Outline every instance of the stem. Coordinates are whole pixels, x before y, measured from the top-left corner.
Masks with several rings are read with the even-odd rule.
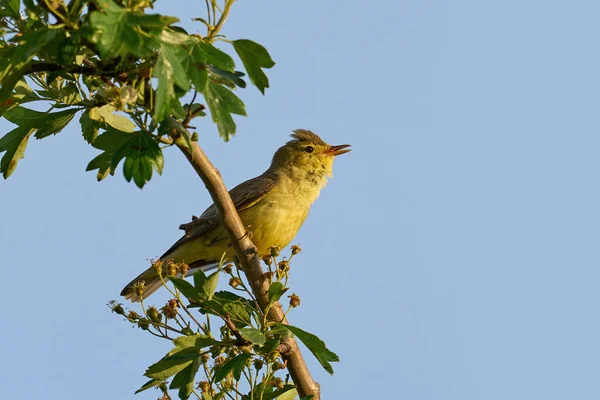
[[[222,223],[228,234],[255,297],[261,308],[265,310],[269,302],[268,297],[269,283],[262,269],[256,248],[250,239],[219,173],[196,142],[192,142],[191,149],[183,140],[177,140],[176,144],[195,170],[205,185],[218,211]],[[283,354],[289,372],[301,398],[312,395],[314,400],[320,400],[320,387],[313,379],[295,339],[286,337],[281,340],[289,347],[289,351]],[[271,306],[268,313],[268,320],[276,322],[288,323],[280,304],[276,303]]]

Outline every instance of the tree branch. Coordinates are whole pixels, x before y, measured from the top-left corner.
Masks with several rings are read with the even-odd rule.
[[[269,283],[264,274],[254,245],[251,241],[230,197],[219,172],[213,165],[197,143],[193,142],[191,150],[181,139],[176,140],[176,144],[186,157],[205,185],[216,207],[253,292],[261,308],[265,310],[268,304],[268,295]],[[320,387],[313,379],[298,346],[295,338],[282,338],[282,343],[290,348],[282,356],[287,364],[287,368],[301,398],[313,394],[313,400],[320,400]],[[275,303],[270,308],[267,316],[270,321],[287,323],[284,313],[279,303]]]

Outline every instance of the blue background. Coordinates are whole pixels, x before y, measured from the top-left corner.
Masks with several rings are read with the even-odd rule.
[[[201,143],[230,187],[263,171],[293,128],[311,128],[331,144],[352,143],[354,151],[336,160],[334,179],[328,184],[295,241],[305,249],[292,265],[292,290],[302,298],[302,306],[291,313],[291,322],[321,336],[342,359],[331,378],[306,354],[325,399],[600,399],[600,324],[598,320],[600,250],[599,73],[600,2],[594,1],[357,1],[330,2],[310,1],[237,2],[223,32],[231,39],[250,38],[266,46],[277,63],[268,73],[272,87],[264,98],[254,87],[240,92],[250,117],[237,119],[238,135],[227,144],[221,142],[209,120],[197,122]],[[0,183],[1,208],[0,249],[3,270],[0,380],[5,398],[129,399],[144,381],[143,370],[167,351],[170,345],[130,327],[105,306],[131,278],[147,266],[146,259],[158,256],[180,236],[177,226],[210,205],[209,195],[184,158],[173,149],[166,152],[165,172],[141,191],[118,175],[99,183],[84,167],[98,152],[83,142],[76,120],[65,131],[40,143],[33,139],[13,177]],[[164,2],[157,11],[180,17],[190,31],[204,32],[189,19],[204,15],[204,2]],[[160,394],[151,390],[135,397],[154,400]],[[12,128],[4,119],[0,123],[2,133]],[[163,292],[155,298],[157,305],[167,298]]]

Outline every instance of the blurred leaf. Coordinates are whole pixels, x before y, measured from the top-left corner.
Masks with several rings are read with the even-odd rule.
[[[4,179],[7,179],[15,170],[19,160],[23,158],[29,137],[35,132],[35,128],[19,126],[0,138],[0,153],[6,152],[0,161],[0,172],[2,172]]]
[[[217,286],[218,280],[220,274],[220,270],[217,270],[209,276],[208,277],[205,283],[203,284],[202,289],[207,296],[209,300],[212,299],[213,296],[215,292]]]
[[[263,400],[271,400],[276,398],[278,400],[294,400],[298,394],[296,390],[294,385],[289,384],[284,386],[280,389],[278,389],[267,395],[263,396]]]
[[[20,0],[3,0],[0,4],[1,9],[8,15],[16,19],[21,19],[19,11],[20,9]]]
[[[280,282],[273,282],[270,286],[268,292],[268,296],[269,304],[271,304],[279,300],[284,293],[289,289],[285,288],[283,284]]]
[[[35,137],[41,139],[59,132],[71,121],[74,116],[80,109],[74,108],[54,113],[46,112],[40,112],[28,109],[21,106],[15,106],[5,112],[4,117],[11,122],[22,127],[33,128],[37,130]]]
[[[62,102],[69,105],[82,101],[79,91],[77,87],[74,83],[69,83],[60,90],[58,95],[58,99]]]
[[[200,293],[197,289],[184,279],[178,278],[174,276],[169,276],[168,278],[179,291],[187,298],[194,301],[198,302],[202,302],[202,297]]]
[[[260,352],[263,354],[267,355],[276,349],[279,344],[280,344],[280,340],[278,339],[271,339],[266,341],[262,347],[260,348]]]
[[[15,47],[8,47],[0,48],[0,82],[3,82],[0,86],[0,104],[3,104],[11,97],[13,89],[22,78],[31,60],[40,53],[42,49],[50,48],[49,44],[57,39],[64,37],[64,33],[54,30],[45,28],[32,32],[27,32],[17,36],[13,37],[10,41],[18,45]]]
[[[209,69],[212,74],[217,76],[221,78],[226,81],[230,82],[232,86],[236,85],[242,88],[246,88],[246,82],[240,78],[246,75],[239,71],[231,72],[220,69],[210,65]]]
[[[234,46],[235,50],[242,61],[252,83],[264,94],[264,90],[269,87],[269,82],[267,77],[261,68],[272,68],[275,64],[268,52],[263,46],[247,39],[240,39],[232,42]]]
[[[266,340],[266,338],[263,333],[256,329],[252,327],[245,327],[247,328],[243,328],[239,329],[239,331],[242,337],[243,337],[249,341],[253,344],[257,344],[260,345],[265,344]]]
[[[135,394],[137,394],[151,388],[153,388],[155,387],[164,381],[161,379],[152,379],[147,382],[134,393]]]
[[[91,119],[89,115],[90,111],[88,108],[82,114],[79,120],[82,129],[82,133],[84,138],[87,142],[91,144],[97,138],[100,126],[100,123]]]
[[[323,341],[316,336],[301,329],[293,326],[283,324],[279,324],[279,326],[283,327],[292,332],[313,354],[326,371],[333,375],[333,369],[329,362],[339,362],[339,357],[328,349]]]
[[[231,114],[246,115],[244,103],[233,93],[226,87],[208,81],[203,92],[205,98],[213,120],[217,125],[220,135],[225,141],[229,141],[230,135],[235,135],[236,129],[236,125]]]
[[[150,366],[146,371],[144,375],[150,378],[162,380],[167,379],[185,368],[193,362],[194,362],[194,359],[163,359]],[[198,358],[195,355],[194,358]]]
[[[127,132],[133,132],[136,127],[133,121],[126,117],[115,113],[115,108],[111,105],[108,104],[101,107],[96,107],[89,110],[89,117],[93,120],[105,124],[109,125],[114,128],[120,131]]]
[[[219,382],[225,378],[230,372],[234,372],[233,373],[235,380],[239,381],[241,376],[242,371],[245,366],[247,361],[252,358],[252,354],[248,353],[243,353],[229,360],[215,370],[214,377],[214,382]]]
[[[195,376],[199,368],[200,363],[196,360],[176,374],[173,378],[169,387],[169,389],[174,389],[179,388],[179,398],[184,400],[188,399],[193,390],[194,386]]]
[[[158,39],[162,30],[169,25],[179,21],[178,18],[163,16],[155,14],[144,14],[136,12],[131,12],[121,7],[111,0],[104,0],[100,3],[102,11],[93,11],[90,15],[90,20],[94,30],[91,38],[92,42],[96,43],[101,56],[109,58],[118,56],[125,57],[129,55],[140,57],[146,57],[150,55],[153,49],[157,48],[159,43]]]

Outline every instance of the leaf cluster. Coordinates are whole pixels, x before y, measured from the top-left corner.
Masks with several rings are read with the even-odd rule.
[[[171,341],[174,347],[162,358],[147,369],[144,375],[150,378],[136,393],[155,387],[160,387],[177,390],[180,399],[187,399],[193,394],[202,399],[223,399],[229,392],[244,399],[293,399],[297,393],[288,376],[283,379],[278,376],[285,367],[285,339],[294,336],[306,346],[329,373],[334,373],[330,363],[339,361],[337,355],[329,350],[320,338],[299,328],[278,322],[271,322],[265,317],[269,307],[278,302],[288,290],[289,260],[285,271],[280,270],[268,273],[272,280],[268,295],[269,305],[263,312],[241,277],[238,269],[230,264],[224,267],[222,262],[217,270],[208,276],[201,270],[195,271],[192,283],[176,275],[185,275],[188,267],[184,264],[156,262],[153,267],[163,275],[163,284],[174,296],[160,311],[154,307],[146,307],[142,300],[142,315],[123,309],[122,305],[112,302],[111,308],[145,331]],[[217,291],[219,277],[224,274],[229,275],[231,291],[225,290]],[[204,372],[204,381],[197,378],[199,371]],[[137,287],[143,298],[143,285]],[[287,313],[294,307],[291,300]]]
[[[208,109],[222,139],[227,140],[237,132],[233,115],[246,115],[245,105],[235,92],[246,87],[245,77],[264,94],[269,82],[264,70],[275,66],[265,47],[247,39],[228,40],[220,33],[234,0],[224,0],[224,6],[209,10],[209,21],[199,18],[206,26],[206,35],[190,34],[178,25],[179,19],[169,16],[147,13],[154,1],[145,0],[61,1],[3,0],[0,5],[0,115],[18,127],[0,138],[0,171],[6,179],[13,173],[24,153],[31,136],[41,139],[57,134],[69,124],[76,114],[80,113],[79,121],[84,139],[101,153],[88,164],[87,170],[96,171],[98,181],[114,173],[122,161],[124,177],[141,188],[152,178],[153,172],[161,173],[164,165],[163,149],[176,143],[191,144],[190,122],[196,117],[205,117]],[[246,72],[238,71],[232,56],[215,45],[217,41],[229,46],[239,56]],[[25,107],[25,103],[33,103],[45,111]]]

